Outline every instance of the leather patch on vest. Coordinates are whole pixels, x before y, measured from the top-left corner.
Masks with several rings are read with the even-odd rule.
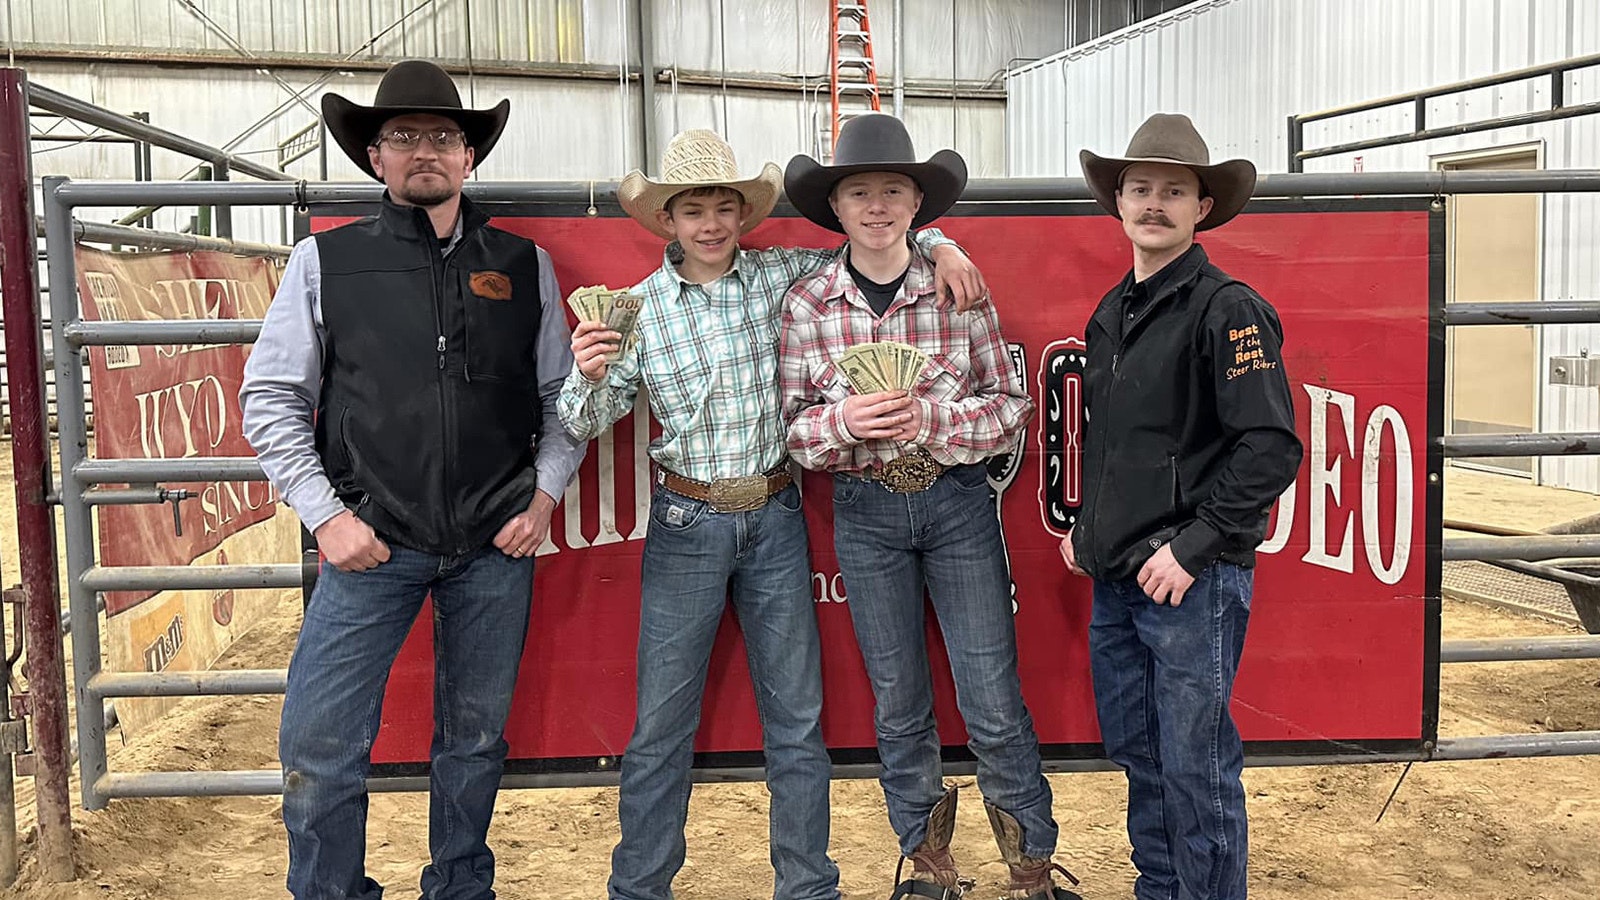
[[[490,270],[472,272],[469,277],[469,285],[473,294],[484,299],[503,301],[510,300],[512,296],[512,290],[511,281],[508,275],[502,272]]]

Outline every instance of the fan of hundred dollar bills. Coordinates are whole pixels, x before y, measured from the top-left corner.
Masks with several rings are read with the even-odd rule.
[[[603,285],[576,288],[566,300],[580,321],[602,321],[608,328],[621,336],[617,351],[606,355],[607,363],[614,363],[636,343],[636,325],[643,297],[625,290],[611,290]]]
[[[853,345],[838,359],[854,391],[859,394],[899,390],[909,391],[915,386],[928,362],[927,354],[915,347],[897,342],[870,342]]]

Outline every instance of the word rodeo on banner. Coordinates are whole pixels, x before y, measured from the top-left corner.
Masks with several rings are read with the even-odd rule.
[[[1234,698],[1234,714],[1252,752],[1300,753],[1417,747],[1436,733],[1440,492],[1432,473],[1443,463],[1430,439],[1441,431],[1442,341],[1439,333],[1441,219],[1422,202],[1354,200],[1316,203],[1258,202],[1227,227],[1200,237],[1214,262],[1260,291],[1280,312],[1286,337],[1283,357],[1307,454],[1295,483],[1278,499],[1260,555],[1249,635]],[[989,204],[962,208],[937,223],[983,270],[1014,360],[1038,410],[1018,447],[989,461],[990,491],[1006,537],[1024,691],[1048,758],[1100,755],[1087,652],[1091,583],[1064,571],[1057,545],[1078,519],[1082,496],[1084,326],[1099,300],[1130,268],[1131,251],[1118,222],[1090,204]],[[632,730],[640,559],[652,482],[646,449],[653,425],[642,400],[635,413],[596,440],[540,551],[528,643],[508,733],[513,771],[592,771],[614,766]],[[845,606],[849,590],[834,558],[828,481],[811,472],[802,481],[810,533],[814,591],[824,648],[824,735],[840,762],[873,759],[873,699]],[[561,285],[630,286],[660,264],[661,244],[626,218],[552,216],[533,206],[497,205],[495,225],[531,238],[551,252]],[[698,766],[759,763],[760,727],[736,620],[726,614],[706,689],[706,711],[696,745]],[[392,671],[375,758],[386,773],[416,771],[425,765],[433,724],[430,612],[425,612]],[[950,757],[965,757],[965,735],[932,614],[928,634],[941,736]],[[832,246],[839,238],[781,211],[746,239],[745,246]],[[1272,364],[1259,353],[1259,337],[1246,327],[1230,338],[1238,374]],[[342,209],[312,218],[318,230],[349,220]]]
[[[242,433],[238,393],[249,348],[233,345],[90,347],[95,455],[102,458],[167,459],[254,455]],[[275,491],[266,482],[203,482],[160,485],[190,495],[177,503],[177,523],[170,504],[95,506],[100,560],[105,565],[170,565],[271,562],[295,558],[299,531],[292,515],[274,516],[279,504]],[[263,316],[278,282],[278,268],[273,262],[208,252],[123,254],[78,247],[75,254],[85,319],[104,321],[258,319]],[[284,595],[278,590],[222,591],[110,592],[106,595],[108,660],[114,669],[144,671],[204,669]],[[132,729],[158,715],[171,700],[119,700],[119,718]]]

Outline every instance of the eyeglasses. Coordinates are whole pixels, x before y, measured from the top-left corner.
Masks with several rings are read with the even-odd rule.
[[[425,131],[410,129],[394,129],[379,135],[375,143],[387,143],[393,150],[404,152],[416,149],[425,136],[436,151],[442,152],[455,151],[464,145],[464,133],[458,130],[440,129]]]

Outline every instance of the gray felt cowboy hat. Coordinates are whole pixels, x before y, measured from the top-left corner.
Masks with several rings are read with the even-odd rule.
[[[829,203],[830,192],[838,182],[849,175],[867,172],[896,172],[912,177],[923,193],[923,202],[910,227],[919,228],[940,217],[957,202],[967,182],[967,167],[962,157],[953,150],[942,149],[924,162],[918,162],[910,136],[901,120],[887,114],[873,113],[853,117],[841,127],[836,143],[833,164],[824,166],[808,156],[798,155],[791,159],[785,171],[784,181],[787,198],[802,215],[821,226],[840,233],[845,231]]]
[[[434,63],[422,60],[407,60],[395,64],[383,75],[372,106],[362,106],[332,92],[324,94],[321,101],[323,116],[329,131],[342,150],[363,171],[377,180],[367,152],[383,123],[398,116],[413,113],[439,115],[456,121],[464,132],[466,144],[475,150],[474,167],[481,165],[500,137],[509,113],[509,100],[505,99],[489,110],[464,109],[456,86],[446,71]]]
[[[1182,165],[1194,171],[1214,203],[1211,212],[1196,225],[1196,230],[1208,230],[1224,224],[1240,212],[1252,195],[1256,181],[1256,169],[1250,161],[1238,158],[1211,165],[1207,145],[1189,118],[1180,114],[1154,114],[1133,134],[1124,157],[1101,157],[1086,149],[1080,151],[1080,164],[1090,191],[1098,203],[1114,216],[1119,216],[1115,197],[1124,172],[1132,165],[1143,162]]]
[[[660,180],[653,180],[637,169],[625,176],[618,190],[618,202],[628,214],[649,231],[668,240],[674,240],[674,233],[662,226],[657,215],[674,196],[695,188],[724,187],[737,191],[752,208],[751,215],[743,221],[743,231],[748,232],[768,216],[775,207],[781,185],[781,174],[774,163],[766,163],[759,175],[749,178],[740,178],[732,147],[712,130],[689,129],[673,137],[662,156]]]

